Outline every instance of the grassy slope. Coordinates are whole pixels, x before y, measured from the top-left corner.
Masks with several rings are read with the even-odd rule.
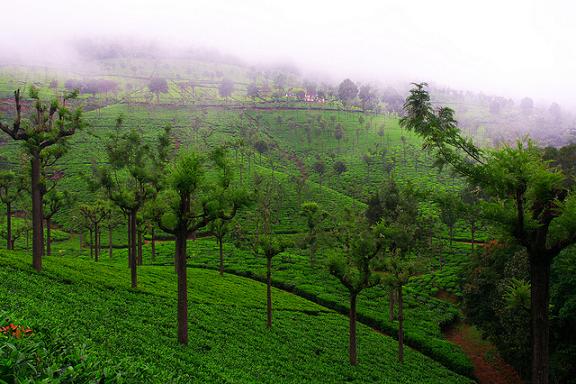
[[[33,273],[26,254],[0,251],[0,300],[3,304],[2,309],[29,321],[40,338],[44,331],[56,332],[60,329],[73,330],[75,338],[89,344],[98,358],[125,372],[129,382],[345,382],[412,383],[417,382],[438,383],[463,383],[468,381],[409,348],[403,367],[395,361],[396,342],[363,326],[359,327],[360,365],[353,369],[347,362],[347,319],[310,302],[278,290],[274,291],[274,328],[269,332],[265,327],[265,289],[262,284],[246,279],[230,276],[220,277],[213,271],[190,269],[190,346],[183,348],[175,344],[176,325],[175,277],[171,267],[140,267],[140,288],[135,291],[128,289],[129,276],[126,267],[102,263],[97,264],[83,258],[53,257],[45,258],[45,271],[41,274]]]
[[[352,163],[354,159],[370,147],[373,139],[382,140],[373,129],[364,131],[357,146],[351,142],[338,144],[331,134],[315,137],[310,148],[299,144],[298,134],[289,131],[286,125],[289,118],[302,124],[308,121],[309,114],[315,117],[310,122],[317,123],[317,115],[331,122],[333,117],[345,127],[345,137],[349,137],[359,125],[358,115],[344,112],[301,112],[272,111],[257,113],[261,122],[258,134],[271,137],[283,151],[293,151],[308,164],[312,161],[312,152],[324,154],[339,146],[338,158],[344,157],[351,170],[340,177],[330,174],[326,175],[323,186],[319,187],[317,176],[311,176],[301,199],[318,201],[322,208],[332,213],[342,212],[342,208],[355,206],[362,211],[362,204],[345,194],[349,191],[349,186],[364,185],[365,190],[374,189],[385,176],[381,166],[373,165],[369,180],[362,162]],[[171,110],[154,106],[147,108],[115,105],[85,114],[92,126],[71,139],[71,151],[61,160],[66,166],[66,177],[62,181],[62,187],[79,192],[81,199],[90,199],[92,195],[87,194],[81,174],[89,171],[91,160],[102,161],[104,157],[103,145],[114,124],[114,118],[123,113],[127,127],[140,127],[145,137],[151,139],[169,121],[174,127],[174,133],[183,145],[201,146],[202,144],[190,128],[190,120],[198,115],[218,129],[210,138],[210,143],[220,143],[235,137],[234,127],[241,122],[237,111],[209,111],[206,115],[186,109],[178,108]],[[414,311],[414,316],[408,316],[408,331],[437,356],[441,356],[441,361],[453,361],[459,367],[467,367],[468,361],[459,349],[443,340],[440,331],[440,325],[451,321],[458,313],[451,305],[438,302],[424,295],[408,311]],[[299,232],[303,230],[303,222],[299,217],[296,190],[287,178],[289,174],[298,174],[298,168],[284,157],[274,155],[264,157],[261,166],[258,156],[252,160],[250,167],[245,166],[245,172],[249,169],[262,173],[272,173],[267,166],[272,161],[276,164],[274,174],[285,191],[277,230],[281,232]],[[294,274],[286,274],[284,281],[315,292],[319,290],[333,302],[346,306],[347,302],[342,287],[323,274],[310,285],[310,279],[291,281],[307,265],[305,260],[299,265],[291,265],[286,268],[295,268]],[[387,295],[379,291],[369,295],[370,301],[366,302],[364,312],[387,329],[392,329],[396,326],[386,321]],[[400,152],[402,133],[394,120],[377,117],[373,128],[384,120],[389,138],[390,152]],[[420,167],[415,174],[408,155],[406,166],[399,160],[397,174],[418,176],[427,182],[437,184],[437,180],[429,168]],[[253,269],[253,273],[261,273],[262,264],[259,260],[248,264],[244,263],[241,269]],[[120,244],[125,243],[125,230],[119,229],[115,234],[115,241]],[[8,153],[15,151],[17,146],[10,142],[2,150]],[[74,220],[68,211],[59,216],[67,221]],[[249,223],[250,217],[244,216],[243,224]],[[328,284],[329,289],[322,287],[319,281]],[[283,116],[282,122],[277,124],[277,116]],[[250,178],[244,175],[245,182],[248,187]],[[323,155],[328,163],[329,158]],[[371,182],[363,183],[367,179]]]

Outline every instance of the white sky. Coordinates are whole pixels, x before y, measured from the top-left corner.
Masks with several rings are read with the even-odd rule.
[[[323,0],[233,0],[32,0],[26,1],[0,0],[0,49],[7,52],[20,46],[20,51],[46,54],[48,41],[63,37],[70,39],[87,35],[98,36],[127,36],[211,47],[234,54],[250,62],[262,60],[290,59],[304,70],[329,73],[336,78],[377,79],[401,78],[411,81],[426,81],[513,97],[529,96],[547,102],[556,100],[566,106],[576,107],[576,21],[576,2],[565,0],[532,1],[522,0],[357,0],[353,1]]]

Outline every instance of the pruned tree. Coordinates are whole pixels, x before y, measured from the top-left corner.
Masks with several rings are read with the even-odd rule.
[[[266,276],[267,298],[267,306],[266,304],[267,312],[267,328],[271,328],[273,319],[272,288],[272,261],[274,257],[281,253],[287,248],[287,244],[274,237],[273,235],[269,233],[261,234],[255,244],[255,252],[264,256],[266,260]]]
[[[0,171],[0,201],[6,205],[6,237],[7,249],[10,250],[14,249],[14,243],[12,233],[12,211],[14,203],[19,199],[24,189],[24,181],[22,177],[20,177],[13,171]]]
[[[11,124],[0,122],[0,129],[16,141],[22,141],[26,154],[30,157],[31,171],[31,186],[33,241],[32,264],[37,271],[42,271],[42,258],[44,246],[43,235],[43,195],[45,191],[44,169],[43,158],[49,157],[51,152],[54,156],[61,156],[65,151],[67,138],[71,136],[84,125],[82,118],[82,112],[79,108],[72,111],[65,106],[66,101],[75,98],[79,92],[73,91],[65,94],[61,103],[56,99],[49,103],[41,102],[37,88],[31,87],[29,95],[34,101],[33,112],[29,118],[22,118],[22,103],[20,89],[14,92],[16,111],[16,116]]]
[[[267,142],[263,140],[259,140],[255,142],[253,146],[259,154],[259,161],[261,165],[262,163],[262,155],[268,152],[269,148],[269,146]]]
[[[111,260],[113,256],[113,231],[117,228],[122,225],[123,219],[121,213],[114,205],[110,204],[108,208],[105,212],[105,216],[102,224],[106,229],[108,233],[108,255]]]
[[[51,226],[53,217],[64,208],[71,207],[75,200],[74,195],[67,190],[61,191],[53,189],[44,196],[43,207],[43,211],[46,227],[46,255],[51,256]]]
[[[230,179],[233,172],[229,170],[223,149],[217,149],[209,156],[214,169],[219,175],[217,185],[210,185],[206,175],[209,159],[194,152],[182,152],[174,163],[170,167],[165,180],[164,188],[157,197],[157,205],[163,205],[164,209],[160,210],[163,214],[157,218],[158,225],[162,230],[175,236],[175,262],[178,284],[178,341],[182,344],[188,344],[188,299],[186,258],[187,260],[187,239],[195,234],[198,230],[207,226],[214,220],[219,219],[230,220],[244,203],[244,199],[232,197]]]
[[[154,196],[157,190],[159,173],[157,167],[159,150],[155,152],[153,147],[144,141],[142,135],[136,129],[132,129],[127,132],[122,132],[123,119],[119,117],[116,122],[116,129],[106,145],[106,150],[109,166],[102,167],[95,169],[97,184],[104,189],[106,196],[128,217],[129,263],[131,271],[131,284],[133,288],[137,287],[137,220],[138,214],[146,202]],[[167,133],[163,132],[160,137]]]
[[[326,166],[324,162],[320,160],[317,160],[313,165],[313,169],[319,176],[319,181],[320,187],[322,187],[323,177],[326,171]]]
[[[149,81],[148,85],[148,89],[156,96],[157,102],[158,103],[160,102],[159,98],[161,93],[167,93],[168,91],[168,84],[166,79],[164,78],[154,78]]]
[[[379,223],[380,235],[385,243],[384,255],[382,266],[385,273],[382,281],[390,290],[389,304],[390,320],[394,320],[394,305],[398,307],[398,358],[401,364],[404,360],[404,295],[403,288],[422,266],[425,259],[421,255],[430,253],[427,237],[433,235],[428,232],[428,222],[421,219],[418,197],[411,185],[399,188],[392,178],[387,183],[381,194],[382,198],[382,213]]]
[[[256,215],[255,222],[255,230],[251,243],[252,252],[257,256],[264,256],[266,260],[267,314],[267,327],[271,329],[272,323],[272,262],[274,257],[284,251],[288,245],[286,242],[280,240],[274,236],[273,225],[276,221],[276,215],[280,209],[280,203],[281,191],[275,179],[259,175],[255,175],[254,180],[254,198],[256,205],[254,214]]]
[[[437,205],[438,205],[440,217],[442,221],[448,229],[449,241],[450,248],[452,249],[454,233],[454,229],[458,221],[462,215],[462,206],[460,196],[455,192],[444,191],[446,192],[439,192],[435,199]]]
[[[349,360],[351,365],[357,365],[356,308],[358,295],[365,289],[376,286],[380,282],[380,278],[374,272],[374,261],[381,251],[383,244],[376,230],[372,228],[364,221],[357,221],[349,220],[340,227],[337,235],[342,246],[342,254],[331,258],[329,262],[329,272],[339,280],[348,289],[350,302],[349,315]]]
[[[79,206],[79,210],[89,231],[90,241],[90,256],[97,262],[99,261],[99,257],[101,246],[100,247],[101,241],[101,223],[106,219],[110,212],[110,208],[106,202],[102,200],[96,200],[95,202],[88,204],[84,203]]]
[[[310,265],[314,267],[316,266],[316,256],[319,239],[321,235],[321,229],[320,227],[322,223],[328,216],[326,212],[320,209],[319,205],[315,202],[306,202],[301,205],[300,215],[305,218],[308,231],[304,239],[304,243],[307,247],[309,251],[310,260]]]
[[[344,131],[342,125],[339,123],[338,123],[335,128],[334,133],[334,137],[336,138],[338,145],[339,147],[340,145],[340,143],[344,136]]]
[[[224,78],[219,86],[218,90],[221,97],[224,97],[227,101],[229,96],[230,97],[234,89],[234,82],[228,78]]]

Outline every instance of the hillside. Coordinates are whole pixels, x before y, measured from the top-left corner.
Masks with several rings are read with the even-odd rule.
[[[144,266],[140,270],[141,286],[136,290],[129,289],[127,268],[105,262],[94,263],[84,258],[72,257],[52,257],[46,259],[46,270],[41,274],[35,273],[29,266],[27,254],[1,252],[0,259],[0,299],[3,303],[3,317],[9,316],[25,321],[34,331],[28,342],[44,339],[43,347],[50,349],[57,341],[77,346],[76,360],[71,356],[59,356],[59,360],[41,362],[46,367],[38,373],[37,379],[47,379],[49,372],[64,378],[82,377],[83,372],[107,370],[106,382],[146,382],[183,383],[192,382],[305,382],[444,383],[466,383],[470,381],[455,374],[413,350],[408,349],[404,366],[395,361],[396,342],[361,324],[359,331],[361,366],[352,369],[346,362],[347,334],[347,319],[330,310],[279,290],[274,291],[274,329],[265,329],[265,286],[252,280],[228,275],[221,277],[214,271],[190,268],[189,290],[191,343],[186,347],[178,346],[174,339],[176,302],[174,297],[176,277],[171,267]],[[34,352],[23,339],[17,346],[23,355],[19,356],[34,365]],[[3,359],[12,355],[5,345],[0,351]]]

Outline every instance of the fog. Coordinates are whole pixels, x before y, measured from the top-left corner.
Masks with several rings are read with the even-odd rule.
[[[331,77],[335,81],[348,77],[363,81],[430,81],[452,87],[517,98],[529,96],[543,103],[557,101],[568,107],[576,107],[576,96],[572,90],[576,88],[576,50],[572,40],[576,33],[576,26],[571,19],[576,10],[576,5],[568,1],[485,0],[481,1],[441,0],[394,0],[341,2],[333,1],[284,1],[246,0],[242,1],[202,0],[121,0],[79,1],[65,0],[16,2],[3,0],[0,6],[2,21],[0,28],[0,57],[34,62],[70,59],[66,46],[83,37],[119,37],[153,42],[158,46],[172,48],[191,46],[215,48],[222,52],[235,55],[251,64],[286,61],[298,66],[304,74],[318,74]]]

